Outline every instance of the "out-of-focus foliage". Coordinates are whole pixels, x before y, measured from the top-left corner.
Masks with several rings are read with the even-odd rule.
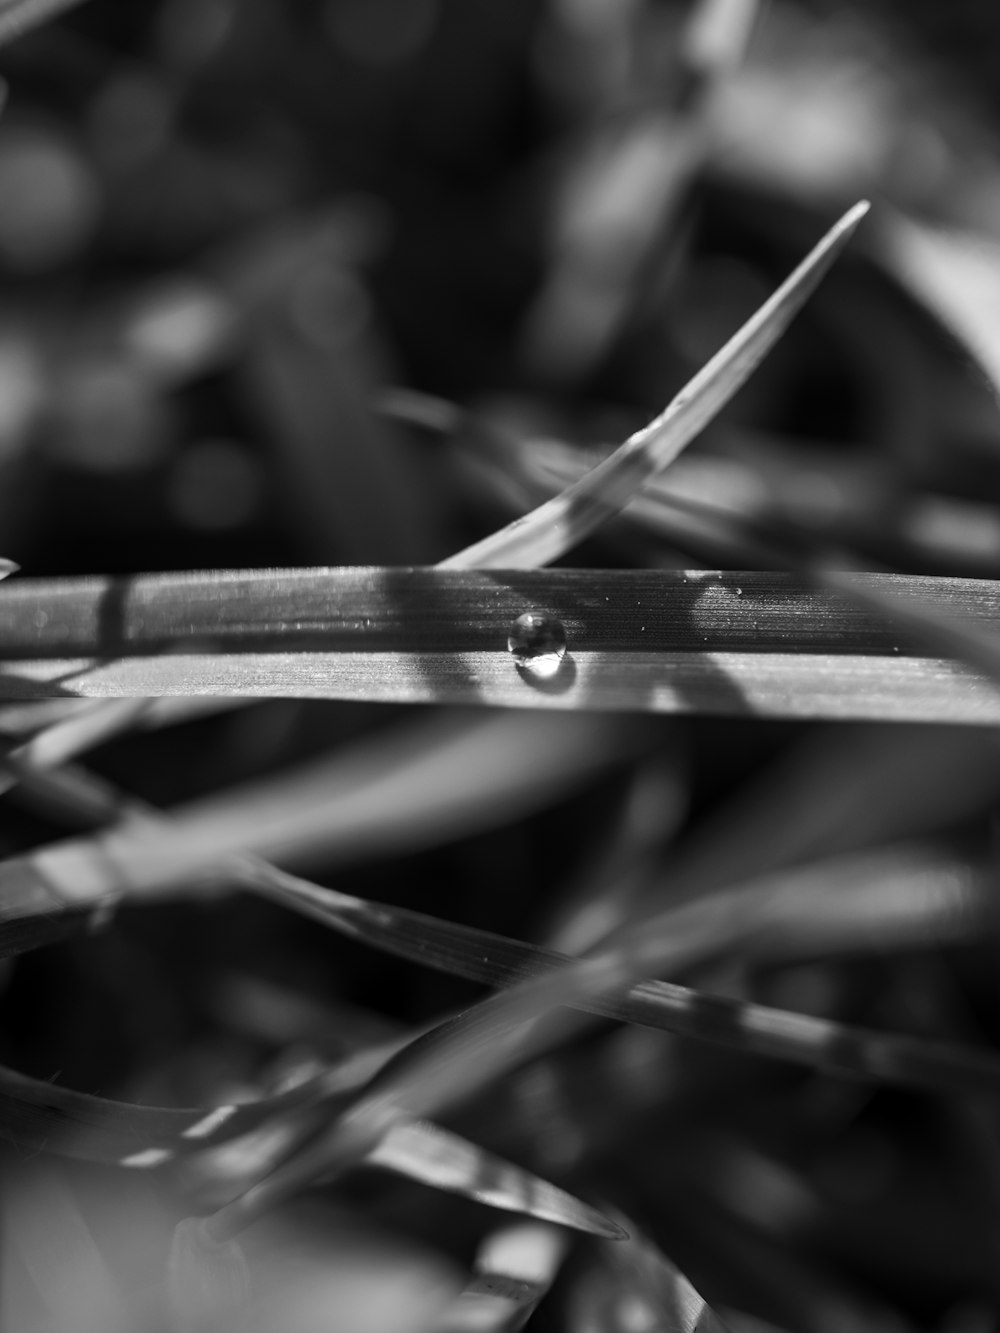
[[[993,729],[720,720],[430,713],[353,702],[123,706],[24,701],[1,708],[0,917],[47,893],[78,894],[70,938],[2,962],[0,1065],[28,1074],[37,1107],[48,1080],[127,1108],[213,1108],[274,1097],[274,1121],[152,1172],[62,1159],[58,1097],[28,1135],[13,1073],[0,1088],[0,1325],[15,1332],[156,1333],[211,1326],[382,1333],[531,1327],[561,1333],[696,1329],[990,1333],[1000,1313],[995,824],[1000,756]],[[994,579],[1000,576],[1000,122],[995,84],[1000,26],[990,4],[771,0],[88,0],[0,50],[0,551],[33,576],[304,564],[435,564],[485,537],[646,422],[699,370],[845,208],[868,195],[873,214],[781,344],[657,489],[571,555],[581,567],[674,569],[728,558],[670,499],[718,506],[765,533],[793,529],[854,566]],[[604,990],[672,960],[655,1011],[677,1015],[676,1032],[595,1021],[498,1035],[464,1086],[452,1015],[547,960],[509,939],[597,958],[560,995],[624,1019],[640,1010]],[[373,1093],[411,1083],[463,1140],[402,1131],[409,1178],[354,1170],[339,1111],[394,1052]],[[499,1153],[631,1228],[630,1241],[579,1239],[491,1212],[506,1170]],[[420,920],[364,907],[364,944],[278,906],[330,901],[299,880],[282,898],[231,892],[277,879],[238,860],[205,873],[191,831],[229,854],[272,853],[343,896],[426,914]],[[179,896],[114,910],[128,883],[163,883],[174,851],[194,867]],[[115,854],[154,834],[163,858],[150,870]],[[240,1215],[232,1196],[277,1163],[278,1173]],[[187,840],[178,847],[156,809],[178,806]],[[217,1219],[253,1221],[236,1242]],[[131,819],[103,840],[92,827]]]

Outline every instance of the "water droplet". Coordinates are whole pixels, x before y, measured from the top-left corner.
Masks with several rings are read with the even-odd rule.
[[[520,670],[538,679],[551,679],[558,673],[565,655],[567,642],[564,626],[559,619],[541,612],[526,612],[516,618],[512,624],[508,638],[508,649]]]
[[[742,587],[735,587],[735,595],[738,597],[742,597],[744,594]]]

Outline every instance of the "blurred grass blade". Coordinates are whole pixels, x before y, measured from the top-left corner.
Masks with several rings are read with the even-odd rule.
[[[20,569],[19,565],[13,561],[5,558],[0,558],[0,580],[5,579]]]
[[[476,1258],[476,1274],[449,1309],[438,1326],[438,1333],[515,1333],[525,1327],[538,1304],[555,1280],[566,1250],[565,1238],[549,1227],[522,1224],[493,1232],[481,1245]]]
[[[2,762],[9,767],[6,775],[0,774],[0,795],[15,783],[17,768],[38,769],[59,766],[89,749],[98,746],[131,727],[149,710],[154,700],[139,698],[122,698],[101,700],[80,705],[72,714],[53,723],[19,746],[12,749]]]
[[[307,1178],[319,1168],[333,1174],[350,1169],[395,1125],[402,1120],[430,1115],[469,1096],[472,1092],[562,1041],[582,1026],[580,1017],[566,1013],[567,1006],[580,1010],[630,987],[645,972],[682,970],[756,938],[776,922],[765,920],[761,931],[760,900],[715,894],[710,901],[683,905],[659,917],[640,922],[587,957],[563,964],[494,996],[422,1036],[400,1051],[370,1084],[341,1111],[314,1164],[306,1164]],[[264,1182],[225,1210],[222,1225],[239,1230],[276,1201]]]
[[[0,1067],[0,1133],[23,1154],[46,1151],[77,1159],[143,1170],[160,1168],[184,1155],[201,1154],[221,1146],[230,1157],[235,1144],[270,1130],[269,1144],[275,1128],[297,1114],[300,1120],[321,1103],[326,1117],[345,1099],[351,1085],[333,1069],[319,1074],[291,1090],[254,1102],[203,1109],[154,1108],[100,1098]],[[602,1237],[618,1237],[618,1228],[596,1210],[543,1179],[427,1121],[396,1125],[357,1165],[381,1169],[502,1211],[509,1211]],[[294,1159],[303,1135],[299,1132],[277,1147],[282,1156]],[[280,1182],[281,1160],[268,1166]],[[292,1168],[298,1178],[298,1162]]]
[[[931,227],[887,209],[881,212],[874,234],[875,248],[883,266],[939,324],[949,331],[984,374],[995,397],[1000,398],[1000,338],[998,316],[1000,309],[1000,250],[993,236]]]
[[[0,1125],[4,1138],[25,1155],[45,1150],[82,1160],[147,1169],[161,1166],[182,1152],[201,1151],[254,1132],[276,1116],[288,1114],[312,1103],[326,1087],[323,1079],[257,1102],[210,1108],[170,1108],[143,1106],[99,1097],[0,1067]]]
[[[327,863],[399,854],[479,830],[500,826],[582,785],[645,748],[650,733],[613,717],[545,713],[434,717],[339,751],[334,756],[174,811],[169,824],[133,820],[100,836],[58,842],[25,857],[0,863],[0,901],[7,916],[93,905],[112,895],[157,892],[179,887],[192,874],[233,875],[225,860],[246,852],[285,860],[322,854]]]
[[[394,1126],[364,1159],[364,1165],[386,1169],[440,1190],[454,1193],[496,1209],[513,1212],[594,1235],[616,1238],[620,1231],[604,1215],[554,1185],[427,1121],[415,1121]]]
[[[773,959],[883,949],[905,949],[946,938],[951,929],[959,942],[974,938],[993,917],[987,875],[965,882],[959,864],[947,858],[936,862],[926,849],[916,848],[910,856],[881,854],[823,865],[740,888],[739,895],[755,894],[763,916],[770,912],[772,922],[753,943],[758,954]],[[584,1011],[852,1077],[864,1077],[951,1094],[960,1090],[1000,1093],[1000,1057],[987,1050],[865,1029],[702,992],[669,982],[642,981],[621,995],[598,996],[579,1002]],[[365,943],[411,961],[501,989],[543,974],[570,960],[565,955],[514,939],[403,909],[353,898],[264,870],[260,881],[265,893]],[[916,889],[921,878],[928,885],[924,897]]]
[[[662,286],[664,274],[677,268],[694,184],[704,168],[715,137],[714,109],[721,86],[743,56],[758,9],[758,0],[697,0],[677,42],[672,67],[657,79],[649,98],[635,96],[635,86],[620,66],[617,95],[608,88],[591,117],[592,126],[570,167],[556,203],[553,245],[541,291],[528,314],[522,337],[521,358],[534,376],[558,381],[565,387],[580,380],[608,354],[629,314],[649,302],[644,288]],[[619,37],[628,46],[640,40],[641,20],[627,6],[617,7]],[[611,34],[594,29],[590,40],[606,42]],[[636,104],[623,114],[618,98],[627,106],[633,98]]]
[[[737,334],[709,361],[653,422],[626,441],[615,453],[562,494],[494,534],[441,562],[442,568],[465,569],[487,566],[521,568],[545,565],[562,556],[619,511],[651,478],[664,469],[730,399],[773,347],[851,237],[869,207],[861,202],[846,214]]]
[[[728,1327],[713,1310],[676,1265],[627,1217],[620,1220],[628,1227],[629,1239],[622,1246],[606,1247],[600,1257],[607,1270],[615,1289],[608,1315],[613,1321],[608,1333],[626,1333],[627,1328],[636,1327],[668,1333],[729,1333]]]
[[[80,4],[84,0],[0,0],[0,46],[11,41]]]
[[[682,39],[683,57],[691,75],[706,83],[710,92],[713,82],[724,76],[743,61],[761,7],[758,0],[698,0]]]
[[[377,351],[361,334],[344,336],[330,321],[323,327],[321,306],[315,314],[307,309],[302,295],[313,283],[334,280],[345,288],[340,302],[368,302],[360,275],[347,267],[329,269],[308,255],[283,261],[292,270],[254,305],[246,322],[248,343],[241,377],[255,416],[274,440],[279,482],[290,499],[301,553],[311,562],[335,560],[351,564],[400,564],[433,559],[441,545],[434,538],[428,481],[395,433],[394,423],[373,413],[371,403],[377,379]],[[293,247],[297,238],[288,237],[284,243]]]

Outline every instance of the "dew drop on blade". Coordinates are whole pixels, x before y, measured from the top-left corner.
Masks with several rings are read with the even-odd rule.
[[[553,678],[558,672],[565,656],[567,643],[565,630],[561,620],[540,612],[526,612],[516,618],[512,624],[508,637],[508,649],[519,669],[537,679],[544,680]]]

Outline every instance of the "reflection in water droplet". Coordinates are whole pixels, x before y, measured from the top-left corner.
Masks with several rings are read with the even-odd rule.
[[[512,624],[508,638],[508,649],[520,670],[538,679],[547,680],[553,678],[559,671],[566,652],[566,634],[563,624],[556,618],[540,612],[526,612],[516,618]]]

